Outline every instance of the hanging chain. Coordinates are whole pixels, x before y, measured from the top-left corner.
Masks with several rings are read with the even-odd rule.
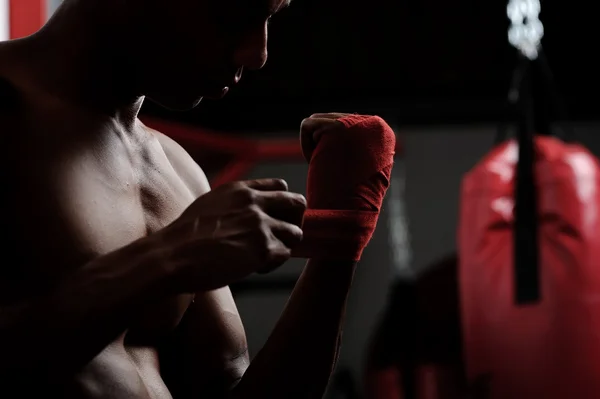
[[[511,22],[508,32],[509,43],[523,54],[523,55],[532,61],[538,57],[538,52],[544,32],[544,28],[539,16],[541,9],[541,5],[539,0],[509,0],[507,7],[507,15]]]

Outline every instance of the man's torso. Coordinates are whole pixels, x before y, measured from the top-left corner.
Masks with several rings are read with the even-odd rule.
[[[15,251],[17,247],[27,248],[26,253],[20,252],[11,257],[19,261],[3,272],[13,289],[3,291],[2,296],[10,301],[50,289],[68,273],[95,257],[105,254],[166,226],[179,216],[198,195],[198,187],[183,179],[170,158],[168,147],[174,144],[167,138],[146,128],[139,121],[132,132],[126,132],[118,125],[95,124],[93,115],[46,100],[41,107],[34,102],[29,104],[25,95],[25,102],[6,104],[0,112],[0,120],[8,155],[2,168],[6,195],[3,200],[13,234],[8,251]],[[181,295],[145,309],[126,331],[69,380],[59,382],[52,388],[58,396],[80,398],[132,398],[165,399],[171,396],[159,373],[158,343],[169,339],[192,301],[192,295]]]

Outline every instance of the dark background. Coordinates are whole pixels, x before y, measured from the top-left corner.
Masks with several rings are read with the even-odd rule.
[[[358,112],[376,112],[398,124],[490,122],[500,119],[512,70],[516,62],[516,53],[507,40],[506,1],[458,0],[425,0],[414,2],[403,0],[293,0],[291,7],[273,19],[270,31],[269,60],[265,68],[257,72],[246,72],[241,84],[222,100],[206,102],[193,112],[177,113],[162,110],[149,103],[145,109],[145,113],[222,129],[236,130],[297,128],[300,119],[313,112],[343,111]],[[566,2],[543,0],[541,17],[545,30],[543,46],[572,119],[595,119],[598,102],[596,44],[598,24],[592,2],[580,0]]]
[[[506,112],[505,99],[516,56],[507,39],[506,0],[427,0],[412,2],[404,0],[293,0],[292,6],[274,19],[271,26],[269,62],[263,70],[245,74],[241,84],[220,101],[206,101],[192,112],[167,112],[147,102],[144,112],[177,122],[184,122],[240,134],[248,132],[249,139],[287,135],[297,135],[300,120],[311,113],[332,111],[374,113],[384,116],[397,133],[403,149],[396,161],[394,172],[397,179],[390,189],[373,239],[365,251],[349,298],[343,343],[337,372],[352,377],[344,386],[360,390],[366,358],[374,329],[387,306],[390,282],[403,276],[419,274],[456,250],[456,234],[462,177],[491,149],[497,132],[497,124]],[[544,48],[567,106],[576,136],[594,155],[600,155],[600,127],[597,116],[599,86],[596,74],[600,64],[596,59],[597,18],[592,1],[575,1],[542,0],[541,19],[545,27]],[[236,302],[244,322],[252,357],[263,346],[281,313],[303,265],[301,260],[295,259],[271,274],[253,276],[236,290]],[[288,180],[291,191],[304,192],[307,165],[301,160],[262,161],[247,174],[248,178],[279,176]],[[213,158],[200,158],[200,153],[214,153],[213,149],[182,142],[205,170],[211,165],[220,166]],[[335,392],[335,376],[329,398],[357,398]],[[61,0],[49,0],[53,9]],[[175,129],[164,129],[165,134],[173,134]]]

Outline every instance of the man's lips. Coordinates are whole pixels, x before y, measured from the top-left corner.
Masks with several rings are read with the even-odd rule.
[[[220,83],[216,85],[207,90],[207,94],[206,97],[211,98],[217,98],[215,99],[221,98],[226,95],[230,88],[238,84],[242,76],[243,69],[239,68],[233,76],[232,78],[220,80],[224,83]]]

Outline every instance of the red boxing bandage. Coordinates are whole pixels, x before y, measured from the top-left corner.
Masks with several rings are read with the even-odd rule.
[[[348,115],[336,120],[333,124],[315,132],[310,138],[303,138],[303,149],[305,156],[310,162],[308,171],[307,196],[308,209],[305,214],[302,227],[304,234],[303,243],[294,251],[293,256],[311,258],[347,260],[359,260],[363,250],[370,240],[375,229],[384,196],[389,186],[395,148],[395,134],[382,118],[374,116]]]

